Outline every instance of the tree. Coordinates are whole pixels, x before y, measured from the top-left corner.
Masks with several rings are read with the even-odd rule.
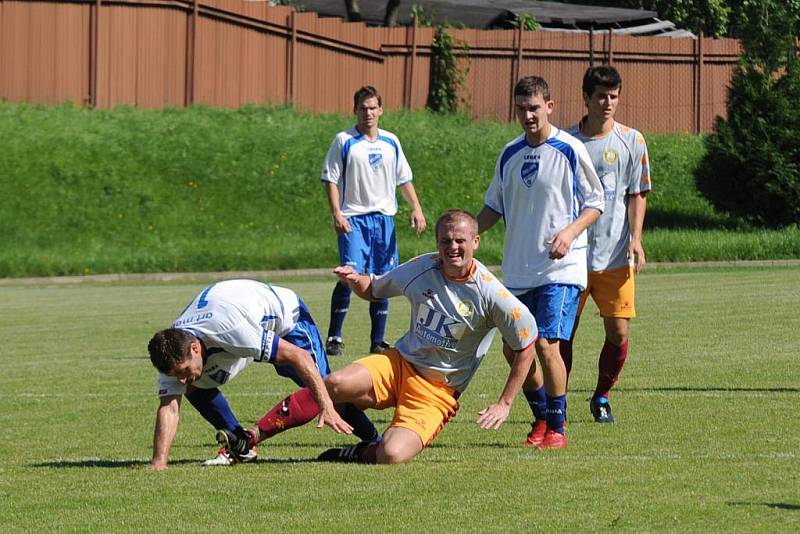
[[[757,224],[768,226],[783,226],[800,222],[800,139],[800,28],[800,0],[742,0],[737,10],[736,23],[741,32],[743,52],[728,89],[727,118],[717,117],[713,134],[706,139],[706,154],[696,173],[697,188],[715,207],[740,215]]]

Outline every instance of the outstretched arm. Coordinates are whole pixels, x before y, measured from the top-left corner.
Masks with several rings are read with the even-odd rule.
[[[351,266],[346,265],[337,267],[332,271],[339,279],[343,283],[349,287],[361,298],[370,301],[375,301],[379,300],[372,295],[372,278],[368,275],[356,273]]]
[[[484,429],[497,429],[508,417],[513,400],[520,391],[536,355],[535,348],[535,343],[531,343],[528,347],[520,351],[515,351],[508,379],[497,403],[491,405],[479,412],[478,425]]]
[[[635,272],[638,274],[644,266],[646,262],[644,249],[642,244],[643,228],[647,202],[646,201],[645,193],[637,193],[629,196],[628,201],[628,215],[630,231],[631,233],[628,254],[629,259],[634,260]]]
[[[312,356],[305,350],[279,338],[277,351],[273,363],[277,365],[289,365],[295,370],[302,381],[310,390],[320,410],[317,427],[329,426],[334,432],[352,434],[352,426],[343,420],[336,411],[332,400],[314,363]]]
[[[172,395],[160,397],[160,402],[157,412],[153,443],[153,452],[150,464],[151,469],[158,471],[167,469],[169,450],[176,434],[179,421],[181,395]]]
[[[424,232],[427,226],[426,220],[423,213],[413,185],[411,182],[407,182],[399,187],[402,195],[409,205],[412,211],[411,216],[411,225],[416,231],[418,235]]]

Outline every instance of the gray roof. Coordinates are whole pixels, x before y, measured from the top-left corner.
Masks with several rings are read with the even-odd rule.
[[[676,30],[674,23],[658,20],[656,11],[603,7],[530,0],[415,0],[401,0],[398,21],[401,25],[410,25],[412,6],[416,4],[422,7],[424,13],[434,22],[476,28],[508,28],[518,15],[531,14],[547,30],[586,31],[590,28],[597,29],[626,29],[625,33],[633,35],[654,34],[675,34]],[[295,0],[296,4],[321,15],[346,18],[345,0]],[[365,22],[379,25],[384,18],[385,0],[360,0],[361,15]]]

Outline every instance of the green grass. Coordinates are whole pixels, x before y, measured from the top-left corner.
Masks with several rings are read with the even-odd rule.
[[[48,107],[0,103],[0,188],[3,192],[3,208],[0,212],[0,277],[128,272],[256,270],[333,266],[338,260],[333,230],[319,177],[323,159],[334,133],[353,124],[353,117],[304,115],[287,108],[251,108],[220,110],[201,107],[152,111],[123,107],[110,110],[92,110],[70,106]],[[650,135],[649,140],[655,189],[650,197],[645,243],[650,261],[800,258],[800,228],[772,231],[752,228],[740,220],[715,212],[694,188],[692,173],[703,153],[702,138],[690,136]],[[386,114],[381,125],[398,133],[413,169],[416,187],[426,214],[431,223],[444,209],[456,207],[479,211],[501,147],[519,133],[518,126],[422,112]],[[409,210],[401,199],[397,224],[402,259],[429,250],[432,240],[430,234],[418,239],[408,227]],[[490,264],[500,264],[503,230],[498,227],[487,234],[482,257]]]
[[[618,389],[612,396],[618,423],[607,427],[592,423],[585,403],[594,386],[597,352],[602,341],[600,321],[592,304],[581,322],[569,400],[569,449],[544,454],[519,446],[528,429],[529,411],[519,398],[508,422],[498,431],[482,431],[473,423],[479,409],[496,399],[508,371],[496,344],[464,396],[459,414],[412,464],[391,467],[318,464],[311,460],[326,447],[349,440],[310,426],[284,433],[260,448],[260,462],[228,469],[205,469],[197,464],[215,453],[213,430],[185,403],[170,470],[158,474],[142,468],[150,455],[156,405],[155,374],[144,354],[151,333],[169,323],[205,283],[154,283],[65,286],[0,286],[1,367],[0,520],[3,532],[154,532],[263,531],[276,532],[433,531],[437,532],[690,531],[747,532],[800,530],[800,433],[796,413],[800,400],[796,305],[800,298],[800,268],[646,271],[640,278],[630,357]],[[295,387],[264,365],[254,365],[224,388],[241,420],[249,424]],[[367,303],[354,302],[345,330],[348,354],[331,362],[339,369],[367,348]],[[331,280],[279,280],[300,293],[322,325],[326,326]],[[389,337],[395,339],[407,328],[407,303],[394,298],[390,314]],[[386,427],[391,412],[369,412],[380,428]]]

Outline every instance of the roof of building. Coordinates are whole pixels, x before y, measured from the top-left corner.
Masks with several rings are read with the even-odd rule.
[[[438,24],[443,23],[464,27],[493,29],[514,27],[517,16],[532,15],[545,31],[581,31],[614,29],[617,34],[638,35],[693,36],[690,32],[676,28],[673,22],[659,20],[655,11],[594,6],[529,0],[417,0],[412,3],[406,0],[400,4],[397,22],[401,25],[410,25],[412,20],[411,14],[413,5],[418,5],[431,22]],[[344,0],[296,0],[296,4],[307,10],[326,16],[347,17]],[[368,24],[382,24],[386,0],[361,0],[359,4],[362,18]]]

